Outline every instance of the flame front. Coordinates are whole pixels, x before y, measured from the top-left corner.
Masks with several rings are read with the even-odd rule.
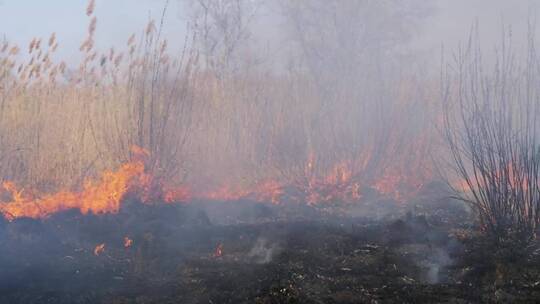
[[[218,244],[213,255],[215,257],[221,257],[223,254],[223,244],[219,243],[221,244]]]
[[[316,174],[316,159],[311,152],[304,167],[304,177],[300,180],[286,180],[271,179],[256,183],[250,187],[237,187],[227,185],[217,189],[205,192],[194,192],[186,185],[172,187],[145,171],[145,161],[149,156],[148,152],[140,148],[133,148],[132,153],[133,161],[123,164],[117,171],[105,171],[98,181],[85,181],[81,191],[62,190],[53,194],[36,195],[19,188],[11,182],[4,182],[2,186],[9,199],[8,201],[0,201],[0,212],[10,221],[19,217],[45,218],[55,213],[71,209],[79,210],[83,214],[117,213],[120,209],[123,200],[128,193],[135,194],[143,203],[160,202],[170,203],[197,200],[232,201],[241,199],[278,204],[290,201],[304,203],[314,206],[329,203],[354,203],[362,200],[362,188],[369,187],[375,189],[381,194],[402,202],[409,195],[419,189],[430,174],[409,174],[398,166],[387,169],[373,179],[364,173],[369,157],[365,156],[357,161],[343,161],[338,163],[325,175]],[[290,194],[287,189],[295,189]]]
[[[126,236],[125,238],[124,236],[124,247],[127,248],[131,247],[133,243],[133,240]]]
[[[94,250],[94,255],[98,256],[104,252],[105,250],[105,243],[104,243],[97,245]]]
[[[141,162],[133,162],[122,165],[116,172],[108,171],[104,172],[99,182],[85,181],[82,191],[78,192],[63,190],[53,194],[46,194],[41,196],[25,195],[23,190],[17,189],[13,183],[7,182],[3,184],[3,188],[11,195],[11,201],[0,203],[0,211],[6,218],[10,220],[21,217],[40,218],[46,217],[58,212],[71,209],[77,209],[83,214],[93,213],[97,214],[106,213],[115,213],[119,211],[122,199],[131,187],[141,185],[140,181],[144,174],[144,164]]]

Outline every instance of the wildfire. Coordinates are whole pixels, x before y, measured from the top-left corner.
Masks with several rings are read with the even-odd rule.
[[[276,181],[271,180],[258,185],[254,192],[255,200],[261,202],[270,202],[274,204],[280,204],[282,197],[284,194],[284,186],[280,183]]]
[[[1,185],[10,197],[9,201],[0,201],[0,213],[10,221],[19,217],[45,218],[55,213],[71,209],[78,209],[82,214],[95,213],[93,214],[117,213],[126,194],[131,193],[136,194],[144,202],[158,201],[162,199],[167,202],[184,200],[189,197],[183,187],[173,190],[165,191],[160,183],[155,180],[153,176],[145,172],[145,159],[149,154],[143,149],[134,146],[132,150],[132,161],[124,164],[116,171],[105,171],[98,181],[86,180],[81,191],[62,190],[56,193],[50,194],[32,195],[16,187],[12,182],[5,182]]]
[[[239,189],[235,189],[229,186],[223,186],[216,190],[207,192],[200,195],[201,197],[206,199],[213,200],[232,201],[247,197],[250,192],[249,190]]]
[[[94,249],[94,255],[98,256],[104,252],[105,250],[105,243],[104,243],[97,245]]]
[[[337,164],[325,175],[317,174],[314,154],[310,153],[304,170],[305,178],[301,182],[289,180],[266,180],[247,187],[224,186],[216,190],[201,193],[193,192],[186,186],[171,187],[145,171],[145,161],[150,155],[143,149],[134,146],[132,150],[132,161],[122,165],[115,171],[105,171],[97,181],[86,180],[81,191],[62,190],[56,193],[36,195],[9,182],[3,182],[2,187],[9,198],[9,201],[0,201],[0,213],[10,221],[20,217],[45,218],[55,213],[70,209],[77,209],[83,214],[117,213],[120,209],[123,200],[128,193],[135,195],[144,203],[157,202],[171,203],[176,202],[185,202],[195,199],[223,201],[232,201],[242,199],[275,204],[283,204],[285,199],[292,202],[301,202],[311,205],[316,205],[335,202],[354,203],[362,199],[362,189],[367,186],[375,189],[381,194],[402,201],[407,195],[419,189],[426,177],[419,174],[415,176],[403,172],[399,168],[385,171],[379,178],[369,179],[361,174],[370,158],[365,156],[358,161],[344,161]],[[296,190],[285,195],[285,191],[290,188]]]
[[[399,202],[406,200],[408,196],[415,193],[420,189],[423,184],[422,179],[416,178],[413,176],[404,176],[401,172],[397,171],[391,171],[385,173],[382,178],[375,181],[372,186],[375,189],[381,194],[385,196],[390,197]]]
[[[236,188],[229,186],[223,186],[216,190],[198,194],[196,197],[199,199],[222,201],[233,201],[243,199],[247,199],[259,202],[269,202],[274,204],[278,204],[281,202],[281,198],[284,193],[284,185],[274,180],[270,180],[257,184],[250,188]]]
[[[178,186],[180,187],[176,187],[169,189],[165,189],[164,192],[164,201],[167,203],[182,202],[186,202],[192,199],[192,195],[190,190],[188,187],[182,186]]]
[[[221,257],[223,254],[223,245],[220,243],[219,243],[216,248],[214,253],[213,256],[217,258],[217,257]]]
[[[312,176],[304,190],[306,194],[306,200],[308,204],[313,205],[335,201],[347,202],[348,203],[357,201],[361,198],[360,187],[360,182],[354,178],[351,162],[340,162],[332,168],[329,173],[321,178],[316,176]],[[313,164],[311,160],[308,164],[308,168],[313,168]]]
[[[126,236],[125,238],[124,236],[124,247],[127,248],[131,247],[133,243],[133,240]]]
[[[63,190],[53,194],[46,194],[41,196],[25,195],[24,190],[19,190],[13,183],[7,182],[3,184],[3,188],[11,195],[12,201],[0,203],[0,211],[6,218],[10,220],[21,217],[40,218],[46,217],[58,212],[70,209],[78,209],[82,214],[86,214],[90,212],[97,214],[104,213],[116,213],[120,208],[121,200],[128,191],[133,183],[137,183],[137,177],[141,177],[144,172],[144,164],[141,162],[133,162],[122,165],[117,171],[107,171],[102,174],[101,178],[98,182],[86,181],[81,192],[76,192]]]

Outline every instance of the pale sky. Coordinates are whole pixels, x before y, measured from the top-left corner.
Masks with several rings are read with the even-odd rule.
[[[35,37],[41,37],[47,39],[54,31],[57,35],[59,43],[58,56],[77,57],[79,46],[86,36],[89,19],[85,13],[88,0],[0,0],[0,35],[6,37],[8,41],[16,42],[25,50],[29,42]],[[165,2],[164,0],[97,0],[94,13],[97,17],[96,43],[99,48],[107,48],[117,45],[124,45],[131,34],[141,32],[145,27],[151,15],[155,20],[160,18]],[[172,41],[183,42],[186,29],[186,18],[182,17],[177,1],[172,0],[168,12],[164,32]]]
[[[527,19],[530,15],[533,19],[538,15],[536,7],[540,6],[540,0],[425,0],[434,2],[437,9],[427,21],[415,41],[415,47],[427,51],[435,51],[443,42],[450,48],[456,47],[458,41],[466,39],[471,25],[475,20],[479,19],[482,41],[491,43],[499,38],[501,23],[512,24],[516,36],[525,35]],[[76,60],[80,43],[85,38],[89,19],[85,13],[87,0],[0,0],[0,34],[9,40],[18,44],[25,50],[30,40],[34,37],[48,38],[51,33],[56,32],[60,45],[58,56]],[[98,19],[96,38],[98,48],[108,48],[112,46],[124,45],[128,37],[135,32],[139,33],[144,27],[150,16],[158,20],[166,0],[97,0],[95,14]],[[183,43],[186,33],[187,15],[179,0],[171,0],[163,33],[169,38],[170,45],[178,47]]]
[[[540,0],[435,0],[437,3],[437,12],[427,20],[423,35],[420,39],[425,40],[427,45],[440,45],[441,42],[453,46],[460,41],[466,40],[472,24],[478,19],[480,30],[480,39],[487,44],[491,44],[497,42],[500,38],[501,32],[501,28],[503,24],[511,26],[516,38],[526,34],[527,28],[527,23],[530,17],[532,22],[538,15],[538,7],[540,7]]]

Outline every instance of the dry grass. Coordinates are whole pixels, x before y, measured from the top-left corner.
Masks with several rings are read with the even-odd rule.
[[[258,69],[248,69],[223,77],[205,65],[189,35],[181,54],[169,54],[166,41],[161,38],[159,25],[150,22],[142,36],[128,38],[125,50],[95,50],[94,35],[98,20],[93,14],[93,2],[87,8],[89,19],[88,35],[79,47],[84,57],[77,69],[68,68],[65,63],[51,60],[59,45],[54,34],[47,40],[35,39],[28,46],[29,55],[22,56],[18,47],[6,44],[0,55],[1,86],[0,123],[0,178],[32,187],[49,190],[61,187],[77,187],[84,178],[129,160],[130,146],[137,145],[147,149],[152,155],[148,169],[175,183],[189,182],[200,187],[210,187],[228,183],[247,185],[269,178],[279,179],[289,182],[300,182],[308,175],[324,176],[339,163],[345,162],[356,178],[372,182],[390,172],[425,179],[433,132],[428,127],[432,122],[434,110],[430,104],[431,92],[412,77],[393,77],[382,82],[375,78],[360,84],[354,81],[346,81],[330,95],[322,92],[310,75],[301,69],[276,73]]]

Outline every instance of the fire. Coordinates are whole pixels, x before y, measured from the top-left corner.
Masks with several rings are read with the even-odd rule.
[[[518,171],[522,170],[515,164],[510,163],[492,172],[482,172],[485,174],[485,178],[476,178],[472,176],[467,180],[461,177],[454,177],[454,179],[451,183],[452,188],[460,192],[465,193],[482,188],[490,188],[491,185],[496,185],[503,181],[508,184],[510,188],[519,188],[528,191],[530,183],[535,181],[527,175]]]
[[[359,181],[355,180],[351,164],[352,163],[343,161],[335,165],[326,176],[321,177],[310,177],[307,187],[303,190],[307,193],[307,203],[311,205],[316,205],[322,203],[326,203],[334,201],[349,202],[347,203],[358,201],[361,197]],[[308,167],[313,168],[313,162],[308,163]]]
[[[0,201],[0,213],[9,220],[22,217],[39,218],[45,218],[53,214],[70,209],[78,209],[82,214],[95,213],[93,214],[117,213],[126,194],[135,193],[143,202],[147,202],[163,200],[169,202],[184,200],[189,197],[185,188],[176,188],[175,190],[165,191],[160,183],[151,175],[145,172],[145,158],[149,157],[146,151],[135,146],[132,150],[133,161],[123,164],[117,171],[105,171],[98,181],[86,180],[81,191],[62,190],[56,193],[50,194],[32,195],[16,187],[12,182],[3,182],[3,188],[10,196],[10,201]]]
[[[188,187],[184,185],[173,187],[147,172],[144,167],[150,153],[136,146],[132,150],[132,161],[123,164],[115,171],[105,171],[98,180],[87,180],[80,191],[61,190],[51,194],[35,194],[17,186],[11,182],[3,182],[2,187],[6,195],[0,196],[0,209],[0,213],[10,221],[20,217],[45,218],[55,213],[71,209],[79,210],[83,214],[117,213],[120,209],[123,200],[127,194],[134,194],[144,203],[162,202],[169,203],[198,200],[233,201],[243,199],[259,202],[281,204],[286,201],[306,203],[313,206],[330,203],[356,203],[362,199],[362,188],[369,187],[375,189],[381,194],[399,201],[403,201],[420,187],[429,175],[415,169],[413,174],[409,174],[398,166],[386,170],[370,178],[361,173],[366,172],[370,154],[363,155],[356,161],[342,161],[333,166],[325,175],[317,171],[315,153],[309,153],[307,162],[304,167],[304,178],[300,180],[274,179],[263,180],[247,187],[240,187],[228,185],[206,192],[194,192]],[[286,196],[286,189],[295,189]],[[6,196],[10,198],[6,201],[1,201]]]
[[[11,220],[19,217],[42,218],[58,212],[70,209],[78,209],[83,215],[91,212],[96,214],[105,213],[115,213],[119,211],[122,198],[128,191],[132,183],[136,181],[137,177],[142,176],[144,171],[144,164],[141,162],[133,162],[122,165],[117,171],[107,171],[102,174],[101,178],[98,182],[86,181],[81,192],[76,192],[63,190],[53,194],[46,194],[41,196],[25,195],[24,190],[17,189],[14,184],[7,182],[3,184],[3,188],[11,195],[12,200],[7,202],[0,203],[0,211],[6,218]]]
[[[125,238],[124,236],[124,247],[127,248],[131,247],[133,243],[133,240],[126,236]]]
[[[214,253],[213,256],[217,258],[217,257],[221,257],[223,254],[223,245],[220,243],[219,243],[216,248]]]
[[[229,186],[223,186],[219,188],[219,189],[207,192],[200,195],[202,199],[203,198],[211,200],[215,200],[232,201],[241,199],[246,197],[249,195],[250,191],[242,189],[235,189]]]
[[[364,175],[370,158],[369,154],[364,154],[355,161],[342,161],[333,166],[326,174],[317,174],[316,160],[315,153],[311,152],[304,167],[304,178],[298,181],[271,179],[257,183],[248,187],[241,187],[230,185],[225,185],[215,190],[198,193],[192,193],[186,188],[180,188],[167,192],[166,201],[171,202],[176,201],[171,197],[179,197],[185,200],[194,199],[220,201],[234,201],[242,199],[265,203],[280,204],[287,202],[301,202],[314,206],[330,203],[358,203],[362,198],[362,188],[370,187],[376,190],[382,195],[400,202],[404,201],[418,191],[426,180],[431,178],[430,174],[415,167],[414,174],[408,174],[399,166],[388,168],[374,177]],[[295,190],[285,195],[288,188]]]
[[[196,197],[199,199],[222,201],[233,201],[243,199],[247,199],[259,202],[269,202],[275,204],[280,204],[282,195],[284,194],[283,185],[277,181],[273,180],[269,180],[260,183],[250,188],[244,188],[227,186],[223,186],[216,190],[198,194]]]
[[[94,249],[94,255],[98,256],[104,252],[105,250],[105,243],[104,243],[97,245]]]
[[[261,202],[270,202],[274,204],[280,204],[282,197],[284,194],[284,186],[278,182],[273,180],[272,180],[259,184],[254,192],[254,200]]]
[[[374,182],[372,186],[375,189],[381,194],[388,197],[392,198],[397,201],[401,202],[405,201],[408,197],[415,194],[422,186],[425,179],[421,178],[417,176],[409,175],[407,176],[398,170],[387,170],[382,177]]]
[[[181,187],[177,187],[169,189],[165,189],[164,192],[164,201],[167,203],[182,202],[186,202],[192,199],[192,195],[190,190],[189,188],[184,186],[179,186]]]

